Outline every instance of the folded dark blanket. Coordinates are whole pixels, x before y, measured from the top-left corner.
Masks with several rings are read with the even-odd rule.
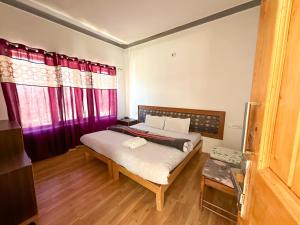
[[[181,151],[184,151],[185,145],[185,143],[190,142],[190,140],[186,139],[177,138],[169,137],[158,135],[141,130],[126,126],[120,125],[115,125],[107,128],[109,130],[111,130],[117,132],[122,133],[136,137],[140,137],[145,139],[148,141],[159,144],[167,146],[173,147]]]

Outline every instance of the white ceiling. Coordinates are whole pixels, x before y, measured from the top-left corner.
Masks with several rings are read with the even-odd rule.
[[[128,44],[139,40],[185,24],[199,19],[223,10],[248,2],[250,0],[85,0],[24,0],[17,0],[37,9],[44,11],[71,23],[97,33],[122,44]]]

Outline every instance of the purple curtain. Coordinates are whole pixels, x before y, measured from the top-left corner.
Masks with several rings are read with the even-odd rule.
[[[115,67],[104,65],[62,55],[52,52],[47,52],[43,50],[30,48],[24,45],[11,43],[3,39],[0,39],[0,73],[1,83],[8,111],[9,119],[17,121],[21,124],[23,131],[25,150],[33,161],[36,161],[60,154],[64,153],[69,149],[74,147],[80,144],[79,138],[84,134],[105,129],[109,126],[115,124],[117,119],[117,91],[115,86],[116,76],[116,71]]]

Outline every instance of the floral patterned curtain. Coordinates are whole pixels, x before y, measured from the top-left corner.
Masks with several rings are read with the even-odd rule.
[[[23,129],[25,149],[33,161],[35,161],[66,152],[68,149],[80,144],[79,139],[83,134],[104,129],[108,126],[116,123],[117,115],[117,79],[115,67],[67,56],[53,52],[47,52],[41,49],[36,49],[20,44],[16,44],[0,38],[0,78],[1,84],[8,110],[9,119],[18,121],[21,125]]]

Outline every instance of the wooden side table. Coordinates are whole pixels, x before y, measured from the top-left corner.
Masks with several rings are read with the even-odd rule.
[[[137,124],[138,122],[138,120],[129,118],[130,119],[121,119],[117,121],[117,123],[123,125],[127,126],[131,126]]]
[[[212,159],[208,159],[203,168],[201,180],[200,185],[200,207],[201,211],[204,208],[208,210],[213,212],[218,215],[235,223],[237,219],[237,212],[236,195],[233,182],[231,176],[230,165],[227,163]],[[215,190],[225,193],[230,196],[234,199],[234,204],[230,204],[235,208],[231,209],[226,208],[220,205],[223,201],[227,202],[228,197],[222,201],[222,200],[218,198],[218,202],[216,202],[214,197],[209,199],[210,198],[205,198],[206,194],[208,197],[213,195],[210,193],[206,193],[206,187],[209,187]]]
[[[233,183],[235,187],[235,189],[237,196],[238,217],[237,225],[238,224],[242,224],[241,221],[241,211],[242,205],[244,201],[244,184],[245,178],[244,173],[242,169],[235,168],[231,168],[232,177],[233,179]]]

